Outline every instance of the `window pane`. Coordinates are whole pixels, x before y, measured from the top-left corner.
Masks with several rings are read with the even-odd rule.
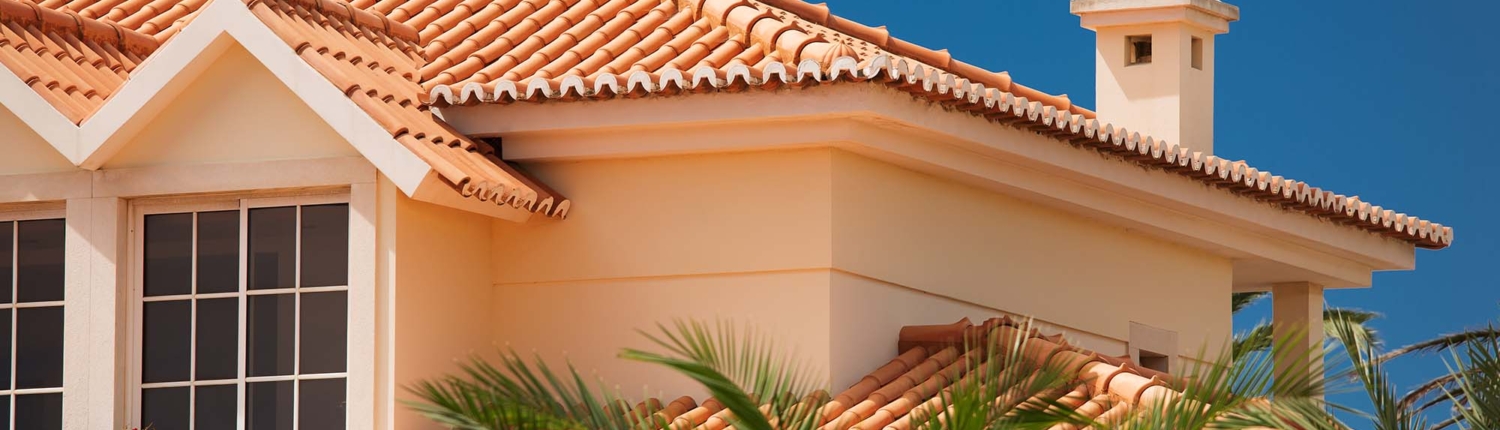
[[[0,419],[0,430],[10,430],[10,423],[8,418],[10,415],[10,396],[0,396],[0,417],[4,417],[7,419]]]
[[[0,389],[11,389],[10,371],[12,356],[11,352],[12,320],[12,309],[0,309]],[[2,417],[7,415],[0,415]]]
[[[150,428],[154,430],[187,430],[189,421],[190,387],[172,387],[169,388],[143,389],[141,396],[141,428]]]
[[[349,232],[348,223],[349,217],[348,206],[344,204],[332,205],[306,206],[302,208],[301,244],[302,248],[301,261],[301,286],[310,287],[347,285]]]
[[[18,223],[17,278],[17,301],[22,302],[63,301],[65,224],[63,220],[41,220],[39,221],[23,221]]]
[[[192,213],[187,213],[176,214],[150,215],[145,217],[143,277],[145,297],[191,294],[191,256]]]
[[[182,381],[188,380],[190,369],[191,301],[154,302],[144,303],[143,315],[142,374],[144,383]]]
[[[235,292],[239,290],[239,213],[235,211],[198,213],[198,231],[197,254],[198,258],[197,293],[216,293]]]
[[[216,386],[202,386],[196,388],[195,410],[194,421],[196,430],[232,430],[236,428],[237,412],[237,385],[218,385]]]
[[[253,209],[249,211],[249,288],[256,289],[289,288],[294,287],[295,263],[295,225],[296,207],[291,207]]]
[[[346,368],[347,318],[347,291],[320,293],[306,293],[302,295],[301,322],[301,361],[301,374],[309,374],[345,372]]]
[[[14,248],[14,222],[0,222],[0,303],[11,303],[12,297],[12,292]]]
[[[247,384],[246,414],[247,418],[246,430],[291,430],[293,422],[293,388],[294,381],[277,381]]]
[[[299,429],[344,429],[346,412],[345,379],[328,379],[326,380],[305,380],[300,382],[301,386],[299,397]]]
[[[197,307],[197,331],[196,335],[197,345],[196,380],[234,379],[238,377],[238,321],[239,303],[237,298],[199,300]]]
[[[62,307],[18,309],[16,327],[16,389],[37,388],[55,388],[62,387],[63,373],[63,333],[64,315]],[[17,426],[24,429],[31,427]]]
[[[15,428],[30,430],[49,430],[62,428],[62,393],[52,394],[18,395],[15,401]]]
[[[248,350],[247,369],[249,376],[291,375],[294,371],[295,317],[295,295],[291,294],[248,296],[247,346]]]

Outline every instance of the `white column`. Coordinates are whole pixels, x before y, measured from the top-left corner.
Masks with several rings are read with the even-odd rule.
[[[350,429],[375,429],[377,403],[377,343],[376,238],[377,214],[376,187],[375,183],[356,183],[351,186],[350,205],[349,292],[349,368],[347,424]]]
[[[66,271],[64,321],[64,429],[124,428],[125,420],[124,390],[127,318],[123,291],[128,288],[127,269],[125,201],[117,198],[79,198],[67,200]]]
[[[1275,284],[1272,288],[1273,310],[1273,333],[1276,342],[1289,342],[1285,349],[1286,356],[1278,357],[1275,366],[1278,374],[1293,374],[1289,372],[1306,372],[1321,379],[1323,370],[1321,354],[1324,336],[1323,317],[1323,286],[1308,282],[1291,283]]]

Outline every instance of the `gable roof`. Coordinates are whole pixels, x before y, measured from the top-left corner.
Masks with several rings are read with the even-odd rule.
[[[1445,248],[1454,239],[1451,228],[1256,169],[1241,161],[1219,158],[1098,121],[1094,113],[1073,104],[1066,96],[1054,96],[1014,83],[1005,72],[994,73],[954,59],[944,50],[931,50],[893,37],[882,27],[869,27],[832,15],[827,7],[794,0],[353,0],[274,0],[276,13],[256,12],[299,54],[463,195],[565,216],[569,203],[495,156],[493,147],[461,135],[428,111],[429,106],[547,100],[560,101],[796,87],[829,83],[860,82],[888,85],[931,102],[1077,146],[1091,148],[1140,165],[1173,172],[1233,193],[1428,248]],[[85,119],[154,48],[144,37],[165,42],[184,27],[209,0],[46,0],[38,7],[27,0],[0,0],[0,19],[8,23],[0,44],[0,60],[77,124]],[[75,40],[64,49],[39,50],[26,41]],[[106,27],[117,30],[118,39],[98,38]],[[88,74],[85,69],[112,71],[112,75]],[[44,21],[71,25],[35,24]]]
[[[465,197],[528,208],[547,215],[566,216],[570,203],[548,188],[529,178],[499,158],[492,147],[457,132],[432,114],[419,98],[423,93],[416,79],[417,70],[423,63],[415,29],[334,0],[250,0],[247,6],[305,61],[334,84],[384,128],[394,138],[426,162],[447,181],[456,186]]]
[[[80,123],[101,106],[110,95],[121,87],[134,69],[160,45],[156,39],[117,24],[83,18],[75,13],[54,11],[31,3],[8,0],[0,0],[0,63],[13,72],[73,123]]]
[[[865,26],[831,14],[826,6],[792,0],[388,0],[355,0],[355,4],[419,27],[429,63],[422,75],[435,105],[589,100],[722,91],[791,88],[833,83],[860,82],[887,85],[929,101],[1015,128],[1040,133],[1074,146],[1091,148],[1146,167],[1172,172],[1239,195],[1432,249],[1446,248],[1453,240],[1453,229],[1252,167],[1247,163],[1192,151],[1189,145],[1166,142],[1097,120],[1094,113],[1072,104],[1066,96],[1054,96],[1014,83],[1005,72],[994,73],[954,59],[944,50],[934,51],[893,37],[883,28]]]
[[[417,83],[415,72],[423,63],[414,29],[336,1],[293,0],[257,7],[258,1],[245,5],[302,58],[381,126],[392,139],[408,149],[464,197],[515,207],[549,216],[565,217],[572,203],[498,157],[490,145],[464,137],[434,115],[420,99],[424,92]],[[104,105],[140,65],[196,16],[207,0],[80,0],[39,5],[25,0],[0,0],[0,61],[77,127]]]
[[[908,326],[901,329],[898,343],[899,355],[838,394],[814,393],[813,398],[821,398],[819,430],[876,429],[904,430],[916,427],[943,408],[943,394],[960,382],[975,376],[968,371],[990,366],[983,361],[992,356],[985,349],[1007,345],[1015,338],[1029,337],[1023,355],[1034,363],[1054,363],[1079,375],[1077,385],[1057,399],[1059,405],[1071,408],[1080,416],[1100,422],[1109,422],[1123,417],[1137,407],[1180,396],[1182,392],[1173,388],[1175,379],[1165,373],[1137,366],[1126,357],[1107,357],[1071,346],[1059,335],[1044,336],[1034,329],[1024,333],[1024,325],[1006,318],[994,318],[975,326],[967,318],[948,325]],[[730,411],[713,398],[699,404],[690,397],[682,397],[665,404],[654,398],[636,405],[633,416],[652,416],[670,424],[670,430],[722,430],[730,427]],[[964,348],[965,339],[991,339],[1001,341],[1000,345]],[[1018,404],[1028,399],[1002,399],[995,400]],[[1076,428],[1064,425],[1055,428]]]

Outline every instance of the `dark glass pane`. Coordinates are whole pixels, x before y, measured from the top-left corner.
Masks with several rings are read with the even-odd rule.
[[[191,294],[192,222],[192,213],[147,215],[144,221],[144,295],[149,297],[156,296]]]
[[[328,379],[326,380],[305,380],[300,382],[299,405],[299,429],[344,429],[346,412],[345,379]]]
[[[296,207],[291,207],[253,209],[249,211],[248,233],[249,271],[249,288],[256,289],[289,288],[294,287],[296,234],[295,225]]]
[[[0,419],[0,430],[10,430],[10,421],[9,423],[10,411],[10,396],[0,396],[0,417],[4,417],[4,419]]]
[[[223,299],[204,299],[198,301],[197,331],[196,335],[197,345],[196,380],[235,379],[238,375],[238,319],[239,305],[237,297]]]
[[[293,422],[293,393],[294,381],[278,381],[272,382],[247,383],[246,415],[247,419],[246,430],[291,430]]]
[[[63,374],[63,336],[64,314],[62,307],[17,309],[16,336],[16,389],[38,388],[62,388]]]
[[[0,303],[11,303],[12,297],[12,291],[14,255],[14,222],[0,222]]]
[[[143,304],[142,376],[145,383],[182,381],[189,381],[190,367],[191,301],[148,302]]]
[[[295,295],[291,294],[255,296],[248,297],[247,346],[247,371],[249,376],[290,375],[294,373],[295,315]]]
[[[38,221],[23,221],[18,223],[17,274],[17,302],[43,302],[64,300],[64,294],[65,224],[63,220],[40,220]]]
[[[62,393],[52,394],[18,395],[15,400],[15,428],[29,430],[60,430],[62,426]]]
[[[196,430],[236,430],[237,410],[237,387],[233,385],[218,385],[196,387],[195,412],[194,421]]]
[[[143,389],[141,395],[141,428],[150,428],[154,430],[189,430],[190,387],[172,387],[167,388]]]
[[[347,314],[347,292],[308,293],[302,294],[301,323],[301,374],[309,374],[345,372],[346,368],[346,349],[348,331]]]
[[[347,285],[348,271],[349,219],[348,206],[344,204],[332,205],[308,206],[302,207],[301,244],[301,287],[339,286]]]
[[[12,356],[11,352],[12,340],[12,309],[0,309],[0,389],[10,389],[11,385],[10,372]]]
[[[238,211],[198,213],[198,231],[197,254],[198,258],[197,293],[214,293],[237,292],[239,288],[239,215]]]

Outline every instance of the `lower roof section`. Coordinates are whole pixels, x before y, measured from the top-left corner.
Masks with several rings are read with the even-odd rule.
[[[819,430],[877,429],[902,430],[916,428],[948,409],[946,401],[956,387],[1006,380],[980,382],[981,378],[1003,375],[1007,364],[1054,365],[1065,374],[1077,374],[1076,380],[1046,398],[1015,398],[1011,389],[998,389],[997,404],[1015,406],[1030,401],[1048,401],[1073,410],[1078,418],[1103,423],[1118,422],[1143,407],[1184,396],[1177,380],[1164,372],[1144,368],[1123,357],[1110,357],[1073,347],[1059,334],[1047,336],[1007,318],[995,318],[976,326],[967,319],[948,325],[903,327],[899,337],[899,355],[837,394],[813,393],[808,399],[818,405],[817,418]],[[731,412],[716,399],[705,399],[701,404],[687,396],[668,403],[653,398],[638,404],[632,412],[668,424],[669,429],[723,430],[731,427]],[[1004,359],[1014,345],[1024,345],[1018,361]]]

